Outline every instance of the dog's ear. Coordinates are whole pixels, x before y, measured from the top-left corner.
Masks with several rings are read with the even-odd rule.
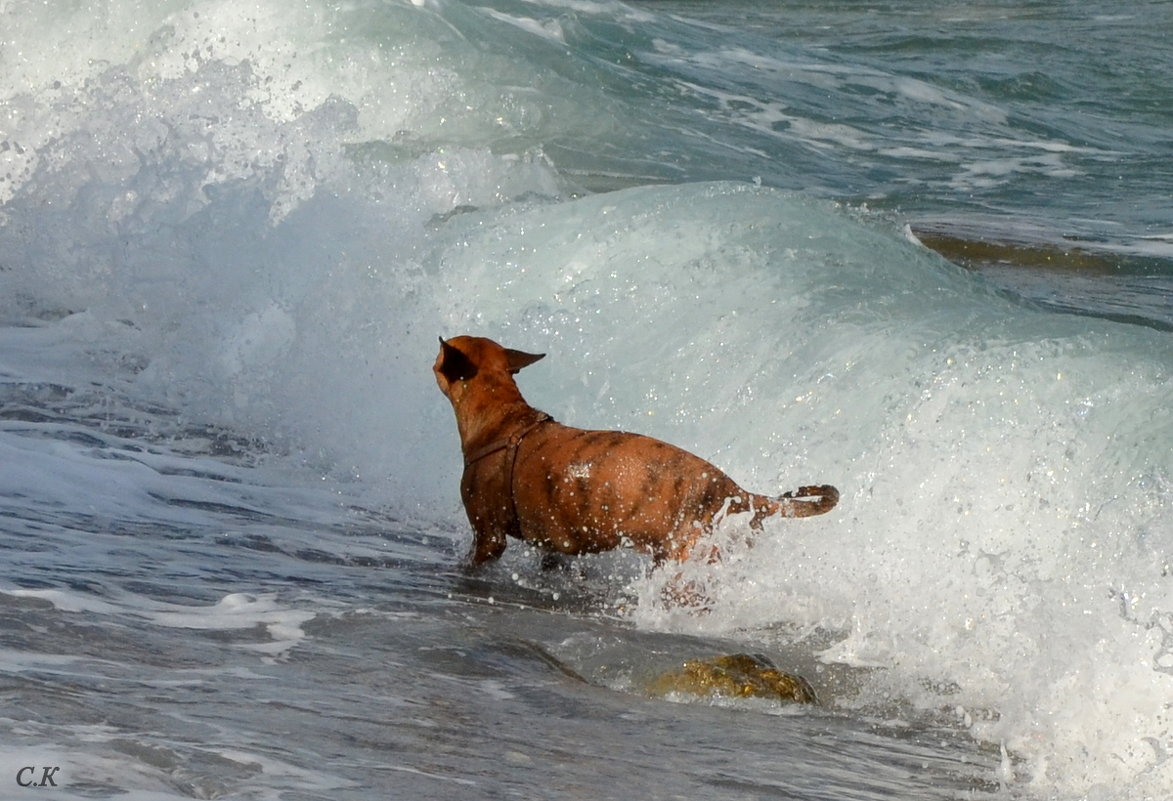
[[[515,374],[523,368],[532,364],[540,359],[544,358],[545,354],[531,354],[516,350],[510,349],[506,349],[510,374]]]
[[[477,366],[459,349],[451,345],[440,337],[441,351],[441,360],[438,370],[448,382],[452,383],[472,379],[477,373]]]

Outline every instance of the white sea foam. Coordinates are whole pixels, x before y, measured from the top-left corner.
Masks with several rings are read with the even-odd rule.
[[[115,603],[79,593],[53,589],[32,589],[11,588],[0,590],[0,594],[23,599],[33,598],[49,602],[59,611],[104,616],[127,616],[145,619],[157,626],[212,631],[246,630],[262,627],[269,636],[270,641],[245,644],[240,647],[264,654],[267,659],[282,657],[306,637],[302,625],[315,617],[316,613],[283,605],[272,595],[257,596],[245,593],[229,594],[213,605],[203,606],[160,603],[138,598]]]

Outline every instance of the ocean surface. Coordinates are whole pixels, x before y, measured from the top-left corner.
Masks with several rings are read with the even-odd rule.
[[[158,799],[690,799],[1132,801],[1173,799],[1173,46],[1173,3],[1154,0],[794,0],[105,0],[101,3],[0,0],[0,797]],[[459,500],[460,452],[451,410],[430,375],[438,338],[468,332],[548,356],[518,378],[529,401],[570,425],[640,431],[691,449],[762,494],[825,481],[842,490],[841,505],[823,518],[771,522],[750,549],[735,521],[718,532],[725,560],[686,568],[712,600],[706,613],[663,606],[664,575],[630,551],[583,558],[555,571],[516,542],[500,562],[472,575],[460,568],[471,539]],[[648,682],[688,658],[757,652],[814,684],[818,706],[652,694]]]

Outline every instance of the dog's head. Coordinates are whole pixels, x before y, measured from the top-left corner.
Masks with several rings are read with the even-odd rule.
[[[545,354],[532,354],[506,348],[487,338],[464,336],[459,336],[446,340],[440,337],[440,351],[434,364],[433,369],[440,391],[455,404],[472,387],[498,385],[502,382],[515,386],[511,376],[521,369],[543,358]]]

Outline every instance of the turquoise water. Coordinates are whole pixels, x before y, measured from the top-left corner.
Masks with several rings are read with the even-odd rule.
[[[0,783],[26,765],[60,766],[57,797],[422,798],[1167,798],[1173,745],[1173,482],[1173,230],[1169,3],[904,3],[324,2],[36,4],[0,3],[0,609]],[[568,424],[642,431],[698,452],[759,493],[828,481],[844,495],[830,516],[772,524],[751,551],[732,525],[724,563],[687,568],[714,600],[706,616],[661,607],[663,577],[632,553],[591,557],[552,574],[520,546],[477,576],[457,568],[470,539],[458,498],[459,450],[450,410],[429,374],[438,335],[483,334],[548,357],[518,379],[529,400]],[[757,650],[809,677],[824,703],[817,709],[649,697],[646,679],[688,657]]]

